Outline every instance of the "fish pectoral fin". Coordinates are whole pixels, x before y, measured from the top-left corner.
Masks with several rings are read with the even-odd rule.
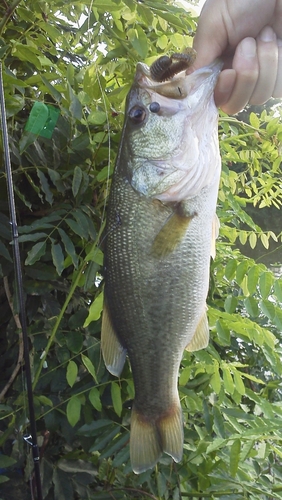
[[[214,259],[216,254],[216,239],[218,238],[219,232],[220,223],[217,215],[215,214],[212,225],[212,236],[211,247],[211,251],[210,253],[212,258]]]
[[[151,419],[145,416],[133,406],[131,420],[130,447],[130,456],[132,469],[137,475],[155,466],[163,451],[168,454],[178,463],[182,458],[183,450],[183,424],[182,413],[179,401],[164,414],[155,419]]]
[[[192,339],[188,344],[185,349],[190,352],[196,351],[204,348],[207,347],[209,340],[209,327],[206,313],[205,311],[199,322],[194,335],[193,335]]]
[[[182,213],[175,212],[168,219],[164,225],[154,239],[151,251],[152,255],[158,258],[162,258],[168,255],[173,252],[176,247],[180,244],[186,233],[188,227],[191,221],[196,214],[188,215],[183,215]]]
[[[123,368],[126,356],[126,351],[123,347],[119,341],[116,333],[112,324],[106,300],[104,300],[103,314],[102,316],[101,339],[101,348],[104,361],[107,368],[110,373],[116,376],[119,376]]]

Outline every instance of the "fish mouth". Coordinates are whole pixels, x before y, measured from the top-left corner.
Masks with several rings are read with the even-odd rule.
[[[186,69],[172,76],[169,80],[158,82],[153,79],[151,73],[151,68],[145,64],[140,62],[136,65],[135,83],[141,88],[148,91],[149,93],[153,92],[168,98],[180,99],[184,99],[203,86],[205,89],[205,93],[210,95],[213,91],[218,77],[223,65],[223,61],[217,59],[209,65],[198,69],[191,72],[191,68]]]

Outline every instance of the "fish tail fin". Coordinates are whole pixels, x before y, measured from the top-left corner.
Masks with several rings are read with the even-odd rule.
[[[155,466],[163,451],[168,454],[178,463],[182,458],[183,448],[183,423],[181,407],[179,402],[172,407],[163,415],[154,420],[151,420],[133,407],[131,419],[130,452],[131,464],[133,470],[137,475]]]

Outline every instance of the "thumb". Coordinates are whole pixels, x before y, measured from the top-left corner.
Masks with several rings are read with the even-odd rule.
[[[208,65],[213,62],[216,58],[221,56],[225,48],[219,40],[217,40],[216,34],[216,30],[215,25],[211,26],[199,24],[193,43],[193,47],[197,52],[196,59],[192,67],[196,69]]]
[[[228,37],[225,26],[220,13],[222,8],[222,2],[217,0],[206,0],[199,17],[198,24],[192,47],[196,50],[197,54],[196,60],[193,66],[196,69],[207,65],[213,62],[218,57],[220,57],[227,47],[228,43]]]

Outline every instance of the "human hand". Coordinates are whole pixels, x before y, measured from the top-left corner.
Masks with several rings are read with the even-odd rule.
[[[282,97],[282,0],[207,0],[201,12],[193,47],[197,50],[197,57],[193,67],[197,69],[211,63],[215,58],[220,57],[224,62],[224,67],[219,77],[215,91],[215,103],[225,112],[231,114],[237,113],[247,104],[262,104],[271,97]]]

